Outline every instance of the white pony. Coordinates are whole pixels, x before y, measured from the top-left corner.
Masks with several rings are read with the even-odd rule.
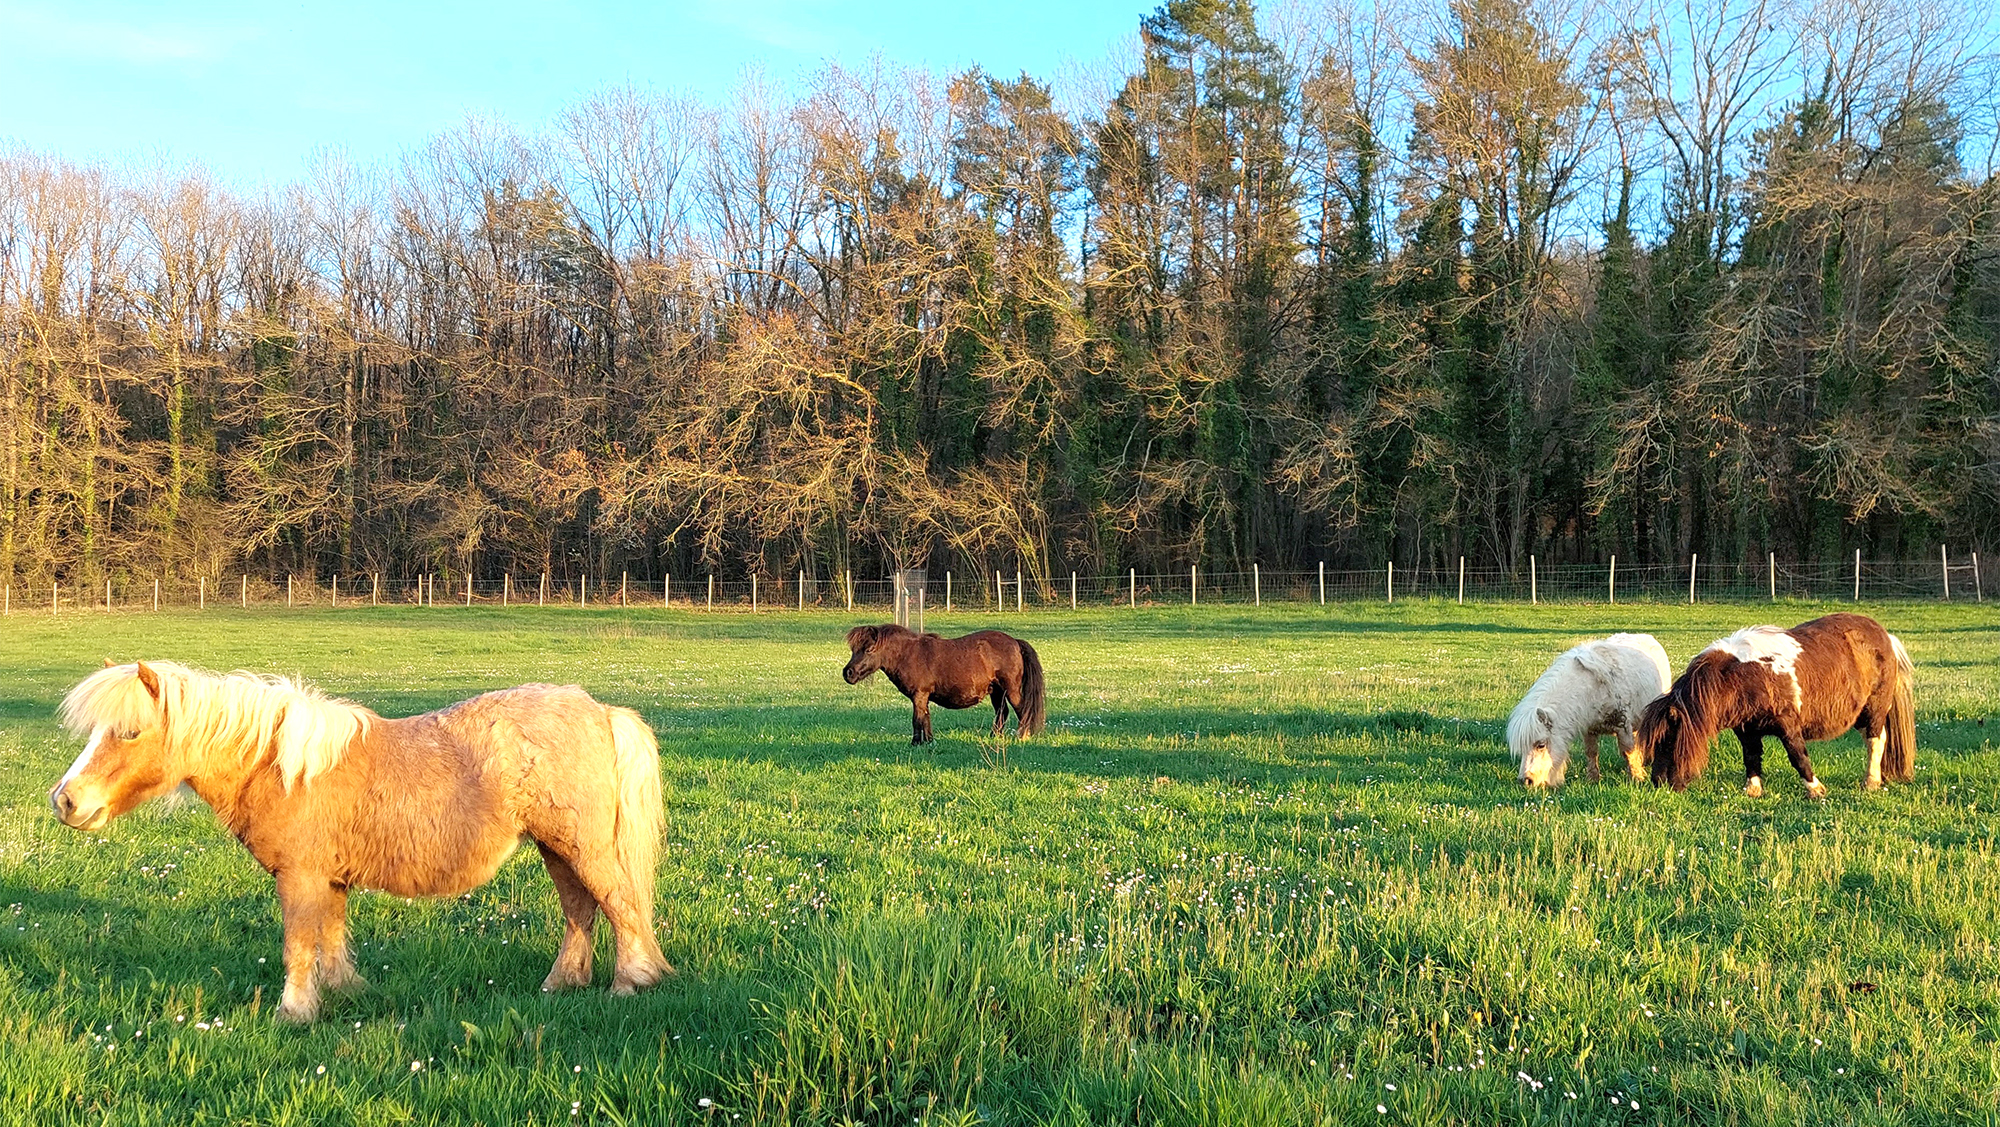
[[[1599,781],[1598,736],[1613,732],[1634,780],[1647,778],[1642,753],[1637,749],[1633,730],[1644,707],[1669,689],[1673,678],[1664,648],[1651,635],[1622,633],[1577,645],[1557,658],[1532,686],[1510,717],[1507,733],[1511,754],[1520,763],[1520,779],[1530,787],[1559,787],[1564,783],[1571,743],[1582,738],[1590,781]]]

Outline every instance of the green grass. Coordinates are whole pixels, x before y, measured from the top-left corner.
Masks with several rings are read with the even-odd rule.
[[[1736,625],[1809,618],[1815,606],[1466,607],[1417,604],[933,616],[947,633],[995,624],[1033,639],[1050,671],[1049,737],[1026,744],[985,740],[986,712],[937,712],[934,749],[909,748],[908,706],[883,679],[844,686],[842,631],[868,615],[413,609],[8,618],[0,632],[0,1118],[20,1123],[1187,1123],[1990,1123],[2000,1077],[2000,858],[1995,858],[2000,632],[1986,609],[1909,604],[1876,609],[1919,665],[1920,751],[1916,783],[1867,796],[1855,738],[1814,748],[1831,799],[1811,802],[1775,750],[1767,799],[1743,799],[1734,740],[1724,736],[1711,774],[1683,795],[1579,780],[1552,797],[1522,792],[1501,743],[1505,713],[1550,658],[1578,639],[1626,628],[1656,632],[1677,663]],[[392,715],[529,680],[571,681],[644,711],[661,736],[670,830],[659,886],[664,947],[681,974],[640,999],[538,994],[560,931],[554,891],[530,850],[470,897],[434,903],[363,894],[352,902],[359,961],[374,984],[305,1031],[274,1026],[280,941],[271,882],[200,806],[146,808],[92,836],[56,824],[44,794],[77,750],[50,719],[59,696],[107,655],[296,673]]]

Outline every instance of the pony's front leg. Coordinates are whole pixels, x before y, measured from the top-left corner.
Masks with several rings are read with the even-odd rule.
[[[337,992],[350,992],[365,989],[368,981],[356,969],[347,936],[347,889],[343,886],[331,886],[331,898],[323,920],[318,947],[318,976],[322,985]]]
[[[1617,729],[1616,738],[1620,751],[1628,765],[1628,773],[1635,782],[1645,782],[1648,777],[1647,765],[1637,743],[1635,731],[1627,725]]]
[[[1593,731],[1585,734],[1583,738],[1586,759],[1587,775],[1590,782],[1597,783],[1601,781],[1601,776],[1599,756],[1599,734]]]
[[[283,955],[285,979],[280,1006],[274,1015],[279,1022],[307,1023],[317,1019],[320,1003],[319,989],[315,976],[315,953],[321,941],[327,919],[336,902],[333,888],[324,875],[287,871],[277,874],[277,889],[281,905],[284,932]]]
[[[913,745],[922,745],[933,741],[933,736],[929,705],[929,692],[919,691],[912,694],[911,698],[913,706]]]
[[[1812,797],[1823,799],[1827,793],[1825,785],[1817,779],[1815,771],[1808,754],[1805,742],[1796,732],[1781,733],[1780,738],[1785,747],[1792,764],[1804,781],[1806,789]]]
[[[1743,794],[1752,798],[1761,798],[1764,793],[1762,781],[1763,736],[1745,729],[1737,729],[1736,733],[1744,758],[1746,781]]]

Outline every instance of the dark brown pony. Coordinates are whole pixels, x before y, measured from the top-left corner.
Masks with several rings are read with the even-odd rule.
[[[1807,753],[1806,742],[1834,738],[1851,729],[1862,731],[1870,754],[1864,789],[1879,790],[1885,780],[1908,782],[1913,776],[1915,747],[1912,664],[1902,644],[1871,617],[1838,612],[1785,630],[1772,626],[1748,627],[1716,642],[1698,655],[1665,695],[1647,706],[1636,731],[1637,747],[1652,754],[1652,783],[1682,790],[1708,767],[1710,741],[1722,728],[1734,729],[1745,756],[1746,795],[1761,797],[1763,739],[1776,735],[1812,796],[1826,795]]]
[[[842,674],[848,684],[857,684],[879,668],[913,702],[913,745],[933,741],[929,707],[932,702],[953,709],[969,708],[990,697],[995,711],[992,733],[1002,733],[1010,705],[1015,713],[1017,734],[1025,738],[1041,732],[1045,720],[1043,671],[1035,650],[1027,643],[999,631],[985,630],[951,640],[933,633],[918,634],[897,624],[855,627],[846,636],[852,655]]]

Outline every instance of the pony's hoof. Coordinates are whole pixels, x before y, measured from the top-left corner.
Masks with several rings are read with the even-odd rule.
[[[273,1013],[274,1022],[286,1025],[305,1025],[313,1023],[317,1018],[317,1006],[296,1006],[281,1004]]]
[[[326,976],[322,983],[323,987],[337,993],[350,995],[366,991],[369,986],[368,980],[358,973],[350,970],[343,974]]]
[[[1825,799],[1828,792],[1827,788],[1820,780],[1814,779],[1807,782],[1806,786],[1807,794],[1816,799]]]
[[[589,986],[590,980],[588,973],[569,972],[553,969],[541,985],[541,991],[547,993],[560,992]]]
[[[611,995],[622,997],[630,996],[655,985],[664,978],[677,973],[674,967],[669,963],[662,961],[657,964],[631,969],[621,969],[614,978],[609,991]]]
[[[1879,791],[1884,789],[1884,783],[1879,779],[1875,778],[1871,778],[1864,781],[1863,788],[1866,791]]]
[[[1764,790],[1760,778],[1751,778],[1742,790],[1745,796],[1752,798],[1760,798],[1764,796]]]

